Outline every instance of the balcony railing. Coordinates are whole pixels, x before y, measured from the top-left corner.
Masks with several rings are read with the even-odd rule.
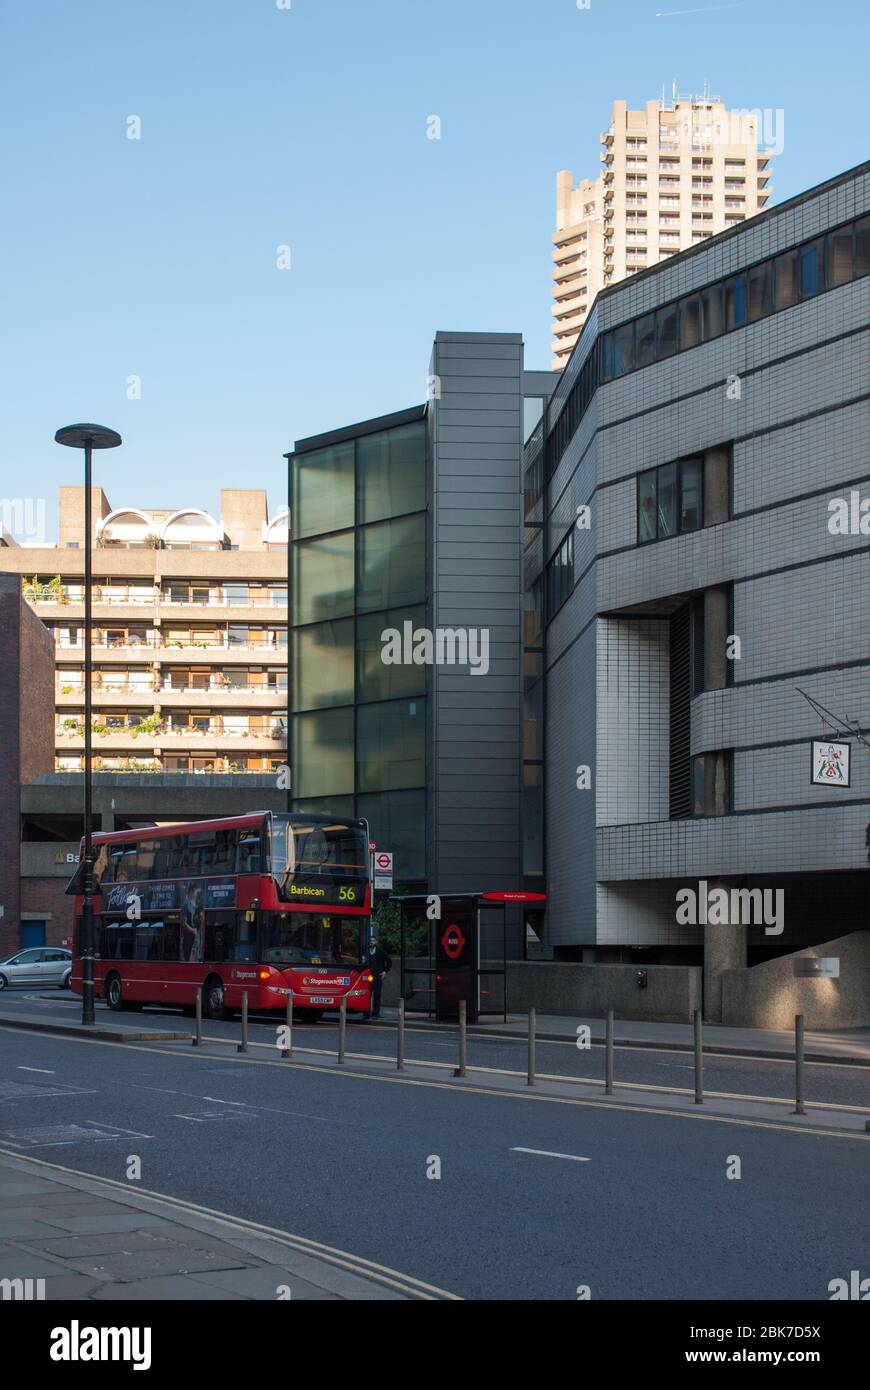
[[[243,609],[282,608],[287,606],[287,591],[280,591],[265,597],[242,597],[238,595],[225,595],[218,591],[201,598],[177,598],[157,589],[132,591],[126,594],[105,591],[96,586],[92,589],[92,603],[110,606],[148,606],[158,604],[163,607],[186,608],[226,607]],[[39,585],[23,587],[23,596],[32,603],[43,604],[83,605],[84,597],[82,587]]]

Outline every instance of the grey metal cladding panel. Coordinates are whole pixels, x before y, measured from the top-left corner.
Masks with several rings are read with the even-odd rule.
[[[456,560],[464,560],[473,554],[477,558],[489,558],[516,561],[516,543],[503,539],[500,530],[498,540],[487,540],[482,538],[474,544],[473,551],[469,549],[469,540],[466,534],[462,533],[460,528],[450,528],[461,533],[457,536],[446,538],[440,530],[436,547],[436,557],[439,564],[445,559]]]
[[[518,397],[506,395],[497,399],[494,407],[484,404],[488,397],[465,397],[454,405],[445,403],[449,398],[443,392],[439,414],[440,428],[485,427],[512,429],[519,429],[520,409]]]
[[[464,359],[451,358],[444,363],[439,360],[439,365],[447,367],[446,372],[434,372],[442,386],[442,399],[444,394],[443,385],[448,376],[455,377],[461,370],[470,380],[481,379],[508,378],[519,383],[517,360],[504,358]]]
[[[474,465],[466,465],[455,473],[448,473],[449,483],[445,483],[445,470],[441,469],[441,491],[448,487],[450,494],[460,494],[463,504],[486,507],[497,497],[499,506],[512,506],[519,514],[519,497],[514,478],[505,476],[503,470],[493,471],[492,476],[481,476],[479,472],[472,470]]]
[[[516,612],[518,588],[518,573],[507,579],[500,576],[488,576],[475,582],[472,587],[473,596],[485,604],[486,611],[492,613],[501,609],[510,609]],[[456,575],[441,576],[440,594],[463,594],[469,597],[469,576]],[[439,608],[439,617],[443,618],[443,609]],[[500,621],[505,622],[504,614],[500,614]]]
[[[508,428],[486,425],[479,427],[468,425],[458,427],[438,425],[437,436],[439,442],[467,443],[498,443],[511,448],[517,446],[518,434],[518,425]]]
[[[465,737],[461,737],[461,726],[442,726],[436,770],[445,772],[454,770],[458,759],[465,764],[473,756],[475,767],[485,774],[487,763],[496,771],[516,759],[517,749],[516,729],[511,738],[488,739],[484,737],[486,725],[476,725],[472,728],[466,726]],[[518,785],[518,779],[511,784]],[[473,744],[473,750],[468,746]]]
[[[441,691],[449,691],[456,694],[468,691],[468,681],[475,687],[485,682],[499,682],[504,690],[512,682],[518,691],[521,687],[517,669],[521,650],[518,645],[516,652],[508,658],[500,659],[490,651],[488,672],[484,675],[476,676],[471,675],[457,667],[446,666],[435,669],[437,679],[433,680],[433,692],[440,697]],[[484,711],[476,712],[469,709],[469,718],[474,717],[484,722],[485,717]]]
[[[454,716],[467,720],[470,711],[482,710],[488,714],[490,718],[516,717],[518,688],[516,681],[511,680],[508,689],[494,689],[488,675],[483,684],[485,688],[480,695],[472,691],[451,691],[447,689],[439,689],[439,702],[440,714],[448,724]]]
[[[488,558],[467,554],[460,557],[438,554],[439,570],[443,588],[448,577],[461,576],[471,582],[478,577],[482,579],[510,578],[515,580],[520,572],[520,566],[515,558]]]
[[[439,341],[437,345],[437,358],[441,361],[447,361],[452,365],[460,360],[478,364],[482,361],[510,361],[516,371],[521,371],[522,352],[520,343],[468,343]]]
[[[479,528],[478,533],[473,542],[473,550],[468,549],[472,544],[468,526],[452,524],[441,524],[438,531],[440,543],[450,543],[459,554],[479,554],[495,553],[504,556],[515,551],[519,543],[518,527],[509,528],[504,525],[495,525]]]
[[[517,673],[512,670],[508,676],[499,676],[490,669],[485,678],[474,678],[474,685],[469,685],[467,681],[459,688],[451,688],[450,683],[440,682],[438,688],[439,706],[444,710],[461,709],[465,711],[479,710],[485,712],[490,709],[503,707],[516,710],[517,693],[520,687]]]
[[[509,525],[520,520],[519,494],[512,489],[508,491],[462,492],[458,495],[451,487],[448,493],[443,487],[433,500],[438,510],[438,519],[447,523],[455,522],[458,516],[466,513],[483,521],[494,520],[499,524]]]
[[[444,463],[453,461],[464,463],[470,468],[476,465],[484,466],[488,464],[497,463],[500,472],[507,474],[513,469],[513,453],[511,449],[506,451],[504,444],[476,440],[472,443],[467,441],[453,442],[439,442],[437,453],[437,465],[440,474]],[[514,443],[519,450],[519,430],[517,430],[517,437]]]
[[[439,787],[455,790],[486,791],[491,794],[518,796],[520,784],[519,777],[507,773],[487,772],[483,764],[471,763],[467,757],[444,759],[438,766]],[[493,766],[499,766],[496,761]]]
[[[477,398],[482,409],[503,409],[507,400],[512,408],[516,399],[516,378],[512,375],[490,376],[449,375],[441,373],[439,380],[442,398],[455,395],[459,398],[454,408],[463,408],[469,395],[473,395]]]
[[[486,728],[486,737],[501,737],[506,727],[515,732],[518,725],[518,710],[513,706],[506,703],[500,707],[491,703],[486,710],[487,716],[485,727],[478,723],[473,726],[477,729]],[[468,720],[468,709],[459,704],[451,708],[442,707],[439,714],[444,729],[454,725],[461,730],[471,727]]]
[[[467,819],[476,817],[482,804],[492,803],[493,799],[483,788],[472,791],[465,789],[454,789],[446,790],[442,788],[442,806],[450,811],[452,823],[459,824]],[[502,798],[497,806],[492,807],[498,823],[505,824],[511,813],[509,802]]]

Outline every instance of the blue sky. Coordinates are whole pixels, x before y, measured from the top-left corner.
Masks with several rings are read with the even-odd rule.
[[[289,10],[270,0],[44,0],[2,7],[0,49],[5,55],[0,127],[3,172],[0,496],[43,496],[53,518],[58,484],[79,481],[80,458],[52,443],[58,425],[91,418],[121,431],[125,448],[98,458],[98,475],[113,504],[217,507],[220,485],[267,486],[274,509],[285,500],[284,453],[295,439],[423,400],[431,339],[438,328],[523,332],[530,367],[549,367],[549,257],[557,169],[593,178],[613,99],[639,106],[676,82],[684,95],[709,87],[732,107],[783,109],[784,151],[774,162],[774,198],[778,202],[867,158],[866,67],[870,21],[866,0],[770,0],[717,6],[702,0],[593,0],[586,11],[573,0],[293,0]],[[292,270],[276,268],[277,247],[291,247]],[[442,139],[426,139],[430,115],[442,119]],[[141,377],[142,399],[127,399],[128,377]],[[141,117],[141,140],[126,138],[129,116]]]

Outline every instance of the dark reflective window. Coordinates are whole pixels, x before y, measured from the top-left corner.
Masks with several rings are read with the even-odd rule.
[[[354,532],[349,532],[294,544],[293,559],[295,573],[293,622],[298,623],[316,622],[352,614],[354,605]]]
[[[655,540],[657,535],[656,514],[656,470],[652,469],[638,476],[638,538],[640,543]]]
[[[658,537],[664,538],[676,535],[678,527],[678,484],[676,463],[671,463],[658,469],[657,495]]]
[[[394,851],[403,882],[425,878],[426,866],[425,838],[426,828],[426,792],[422,789],[409,789],[357,796],[357,814],[368,821],[372,839],[381,845],[388,845]]]
[[[701,342],[701,301],[699,295],[693,295],[679,302],[679,342],[681,351],[692,348]]]
[[[775,279],[775,306],[776,310],[786,309],[796,304],[798,300],[798,252],[790,251],[774,259]]]
[[[357,443],[357,473],[360,498],[360,520],[365,523],[422,510],[426,506],[425,447],[425,422],[421,421],[403,427],[360,438]]]
[[[823,262],[823,243],[820,239],[800,249],[800,292],[802,300],[818,295],[824,287]]]
[[[524,765],[523,773],[522,827],[523,831],[523,874],[543,874],[543,771],[541,765]]]
[[[725,284],[726,298],[726,330],[730,331],[743,326],[747,323],[747,288],[746,275],[733,276]]]
[[[635,366],[641,368],[650,364],[655,360],[655,346],[656,342],[655,325],[655,314],[648,314],[636,322],[635,351]]]
[[[294,796],[313,797],[352,793],[354,788],[354,724],[352,707],[296,714],[291,721],[293,756],[292,760]]]
[[[295,538],[302,538],[353,526],[355,518],[354,445],[352,441],[339,445],[295,456],[291,465],[291,477],[293,530]]]
[[[772,263],[768,261],[751,269],[748,276],[749,285],[748,290],[748,321],[753,323],[772,312],[773,296],[773,270]]]
[[[425,696],[427,683],[427,667],[405,658],[413,657],[415,632],[425,626],[426,610],[423,606],[396,610],[361,616],[357,621],[359,701],[363,702],[382,701],[407,696]],[[384,633],[391,634],[385,640]]]
[[[831,289],[850,281],[852,277],[853,255],[853,228],[849,226],[832,232],[826,237],[825,248],[826,282],[827,288]]]
[[[614,332],[614,374],[619,377],[634,369],[635,365],[634,348],[634,322],[619,326]]]
[[[357,609],[363,612],[419,603],[425,600],[426,560],[425,519],[422,515],[385,522],[360,530],[360,570]]]
[[[658,361],[669,357],[677,351],[677,336],[678,326],[677,304],[672,304],[657,311],[656,318],[656,355]]]
[[[701,293],[702,319],[702,336],[704,341],[715,339],[724,332],[723,285],[717,284],[707,288]]]
[[[858,220],[855,225],[855,253],[854,272],[856,278],[870,274],[870,215]]]
[[[685,532],[700,528],[702,524],[702,483],[703,461],[700,457],[681,461],[680,467],[680,531]]]
[[[354,694],[354,621],[350,618],[338,621],[322,623],[295,630],[291,635],[293,651],[291,666],[293,686],[293,707],[299,711],[352,703]]]
[[[358,788],[359,792],[372,792],[425,786],[425,703],[421,701],[403,701],[360,706],[357,713],[357,765]]]

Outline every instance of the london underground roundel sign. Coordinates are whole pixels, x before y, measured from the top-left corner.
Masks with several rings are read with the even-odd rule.
[[[456,960],[461,956],[466,944],[466,939],[460,927],[455,924],[449,924],[446,928],[441,939],[441,944],[447,959]]]

